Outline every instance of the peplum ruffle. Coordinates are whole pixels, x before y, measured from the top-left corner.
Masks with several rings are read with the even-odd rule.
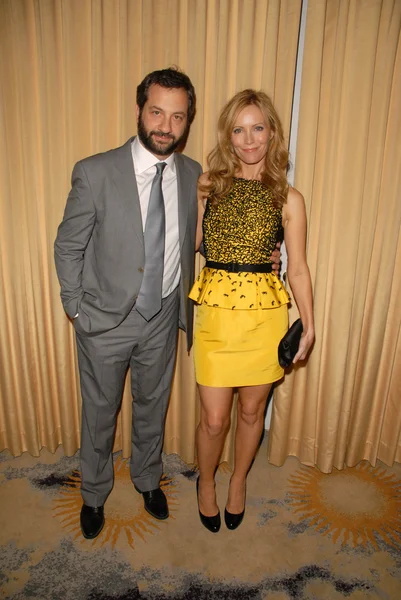
[[[188,296],[198,304],[204,304],[219,308],[248,310],[257,309],[269,309],[278,307],[288,303],[290,299],[282,281],[273,273],[255,273],[249,272],[231,273],[223,270],[203,267]]]

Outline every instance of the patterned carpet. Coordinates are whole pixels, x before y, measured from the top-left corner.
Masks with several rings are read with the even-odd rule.
[[[165,456],[165,473],[162,484],[169,500],[171,516],[166,522],[157,521],[144,512],[142,500],[130,483],[128,463],[115,454],[115,487],[105,507],[107,525],[96,540],[84,540],[79,531],[80,492],[78,456],[66,458],[60,449],[53,455],[44,450],[39,459],[26,455],[12,459],[7,451],[0,454],[0,597],[13,599],[54,600],[299,600],[304,599],[401,600],[401,464],[390,468],[362,463],[355,468],[324,475],[315,469],[304,467],[293,457],[280,469],[267,464],[265,444],[258,455],[248,481],[247,511],[241,528],[233,532],[224,528],[215,536],[202,527],[198,518],[195,491],[196,471],[175,455]],[[219,505],[223,509],[230,473],[223,464],[217,473]]]

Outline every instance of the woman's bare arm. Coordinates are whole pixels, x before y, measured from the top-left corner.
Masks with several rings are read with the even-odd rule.
[[[303,333],[298,351],[293,361],[295,363],[299,360],[305,359],[313,343],[315,335],[314,328],[312,288],[310,274],[306,259],[306,214],[304,198],[296,189],[290,188],[286,204],[283,209],[283,216],[284,236],[288,257],[287,275],[300,315],[303,325]]]

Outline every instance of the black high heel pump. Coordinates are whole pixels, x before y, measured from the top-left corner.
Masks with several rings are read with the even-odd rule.
[[[204,527],[213,533],[217,533],[220,529],[221,525],[221,521],[220,512],[218,512],[216,516],[209,517],[202,514],[199,508],[199,475],[196,481],[196,488],[198,508],[200,520]]]

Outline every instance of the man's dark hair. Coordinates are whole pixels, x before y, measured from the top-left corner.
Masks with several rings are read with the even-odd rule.
[[[196,104],[196,98],[194,86],[188,76],[176,68],[170,68],[150,72],[137,87],[137,92],[136,101],[141,112],[148,98],[148,91],[150,86],[155,84],[168,89],[175,88],[177,89],[182,88],[188,93],[188,123],[191,124],[195,116]]]

